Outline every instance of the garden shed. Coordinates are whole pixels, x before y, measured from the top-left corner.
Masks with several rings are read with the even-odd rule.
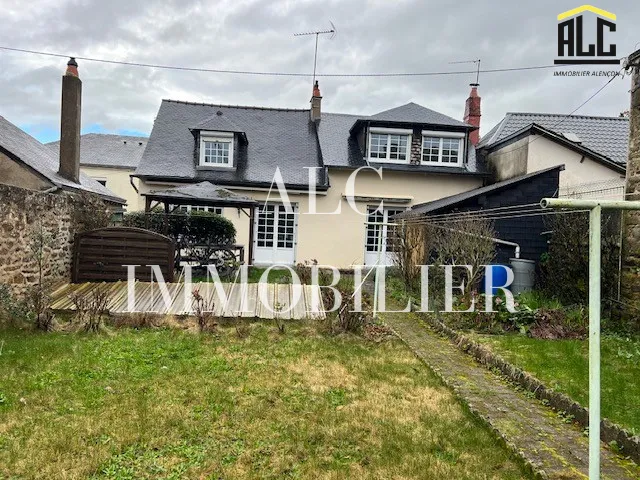
[[[423,217],[445,224],[449,228],[454,228],[457,221],[463,213],[471,212],[488,219],[492,220],[497,239],[518,244],[521,258],[538,262],[542,254],[547,251],[547,244],[545,216],[549,212],[544,212],[539,204],[542,198],[558,196],[560,172],[565,168],[561,165],[549,168],[434,201],[416,205],[406,212],[395,217],[399,219]],[[500,263],[506,263],[515,256],[514,246],[498,244],[496,260]]]

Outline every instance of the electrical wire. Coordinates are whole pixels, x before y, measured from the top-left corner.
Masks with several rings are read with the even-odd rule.
[[[621,72],[623,71],[624,67],[614,75],[603,85],[581,104],[560,120],[546,129],[552,130],[560,125],[569,118],[576,112],[584,106],[594,98],[608,86],[613,80],[619,76],[621,76]],[[492,156],[500,156],[513,153],[523,148],[527,147],[542,137],[538,136],[532,140],[520,146],[507,151],[499,152],[492,152]]]
[[[0,46],[0,50],[37,55],[61,58],[73,57],[78,60],[108,64],[182,71],[243,75],[265,76],[300,77],[311,77],[312,73],[296,72],[275,72],[208,68],[134,62],[82,56],[75,56],[67,54],[48,52],[5,46]],[[437,76],[476,74],[477,70],[467,70],[465,71],[448,71],[414,72],[366,73],[336,73],[316,74],[316,77],[334,78],[339,77],[345,78],[386,77],[414,77]],[[480,70],[480,73],[496,73],[558,68],[568,66],[551,64],[545,65],[499,68]]]

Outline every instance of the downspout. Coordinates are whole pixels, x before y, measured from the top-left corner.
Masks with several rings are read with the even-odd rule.
[[[133,188],[137,194],[139,194],[139,190],[138,189],[135,185],[133,181],[133,176],[130,175],[130,183]]]
[[[451,228],[439,226],[435,228],[439,228],[458,233],[461,233],[478,238],[489,240],[495,243],[509,246],[514,247],[515,251],[515,258],[518,259],[520,258],[520,245],[517,243],[496,238],[473,234],[459,230],[453,229]]]

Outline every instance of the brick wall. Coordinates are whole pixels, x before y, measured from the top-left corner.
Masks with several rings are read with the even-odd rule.
[[[38,268],[31,249],[33,234],[42,226],[43,230],[52,236],[51,246],[45,249],[43,274],[47,280],[58,281],[70,281],[73,238],[76,232],[82,230],[82,217],[78,215],[78,202],[83,202],[86,210],[87,201],[98,207],[105,204],[95,196],[87,197],[59,191],[54,193],[43,193],[16,187],[0,184],[0,283],[12,284],[17,289],[38,282]]]

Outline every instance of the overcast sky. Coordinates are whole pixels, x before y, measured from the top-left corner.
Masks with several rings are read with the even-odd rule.
[[[317,73],[415,72],[469,70],[474,65],[448,63],[480,58],[484,69],[552,64],[556,54],[557,13],[582,5],[579,1],[537,1],[533,2],[400,0],[340,1],[331,2],[318,0],[147,1],[123,0],[48,1],[0,0],[3,17],[0,45],[28,49],[126,61],[208,68],[284,72],[312,72],[314,37],[293,37],[293,33],[328,28],[332,20],[338,31],[334,39],[320,38]],[[226,104],[308,108],[312,77],[265,77],[172,71],[78,61],[83,87],[83,131],[149,134],[162,98]],[[319,78],[324,111],[369,115],[411,101],[460,119],[474,75],[401,78]],[[0,114],[44,142],[59,139],[60,82],[66,63],[65,59],[0,51]],[[569,113],[608,80],[604,77],[554,77],[552,69],[481,74],[482,117],[481,132],[486,132],[509,111]],[[598,1],[597,6],[617,14],[617,31],[606,37],[616,44],[621,57],[640,47],[637,21],[640,17],[640,1]],[[581,114],[614,116],[629,108],[629,77],[616,79],[599,95],[580,110]],[[597,66],[609,70],[616,67]]]

